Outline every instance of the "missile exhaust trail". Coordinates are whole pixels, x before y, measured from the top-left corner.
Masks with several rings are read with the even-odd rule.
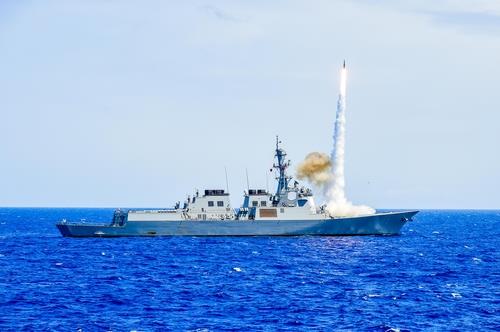
[[[328,200],[327,205],[327,209],[331,216],[347,216],[368,214],[372,214],[376,211],[366,206],[356,206],[347,200],[345,193],[345,173],[344,175],[345,147],[346,117],[345,113],[346,109],[346,92],[347,72],[345,60],[344,59],[340,75],[340,83],[339,96],[333,134],[333,147],[331,155],[332,169],[331,179],[326,191],[326,195]]]

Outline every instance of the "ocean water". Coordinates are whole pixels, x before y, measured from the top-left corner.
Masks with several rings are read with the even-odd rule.
[[[168,330],[215,331],[240,329],[254,331],[297,330],[340,331],[457,331],[500,331],[500,211],[423,211],[405,226],[400,236],[207,238],[185,237],[158,238],[74,239],[61,237],[53,224],[63,218],[108,221],[112,215],[112,209],[68,209],[0,208],[0,330],[117,331],[161,331]]]

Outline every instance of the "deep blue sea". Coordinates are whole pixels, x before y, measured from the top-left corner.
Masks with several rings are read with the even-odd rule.
[[[113,209],[72,209],[0,208],[0,330],[115,331],[162,331],[166,330],[197,331],[246,330],[250,331],[301,330],[336,331],[455,331],[500,330],[500,211],[423,211],[405,226],[400,236],[199,238],[193,237],[133,238],[99,238],[77,239],[61,237],[53,224],[64,218],[69,220],[110,221]]]

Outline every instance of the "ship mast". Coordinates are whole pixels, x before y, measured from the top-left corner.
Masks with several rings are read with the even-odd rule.
[[[285,159],[287,154],[284,150],[279,147],[280,141],[278,136],[276,136],[276,144],[275,157],[277,160],[277,164],[275,163],[273,164],[273,168],[277,169],[280,175],[277,177],[278,183],[276,194],[278,197],[283,190],[288,188],[288,183],[291,178],[286,175],[286,168],[290,165],[290,161]]]

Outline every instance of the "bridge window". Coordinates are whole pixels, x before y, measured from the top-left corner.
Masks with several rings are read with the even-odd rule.
[[[265,201],[261,201],[261,205],[262,207],[266,207],[267,206],[267,202]]]
[[[307,200],[305,199],[299,199],[298,202],[299,207],[303,207],[307,202]]]
[[[224,202],[222,201],[218,201],[217,204],[218,207],[223,207],[224,206]]]
[[[214,201],[208,201],[208,205],[209,207],[213,207],[214,205]]]
[[[252,201],[252,205],[253,207],[257,207],[258,205],[258,201]]]

